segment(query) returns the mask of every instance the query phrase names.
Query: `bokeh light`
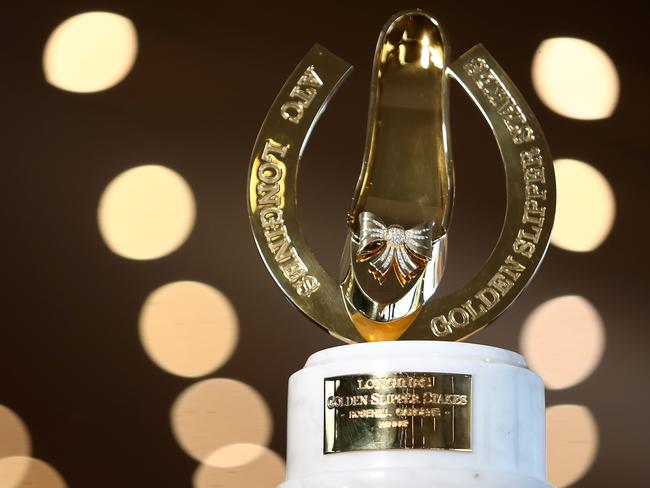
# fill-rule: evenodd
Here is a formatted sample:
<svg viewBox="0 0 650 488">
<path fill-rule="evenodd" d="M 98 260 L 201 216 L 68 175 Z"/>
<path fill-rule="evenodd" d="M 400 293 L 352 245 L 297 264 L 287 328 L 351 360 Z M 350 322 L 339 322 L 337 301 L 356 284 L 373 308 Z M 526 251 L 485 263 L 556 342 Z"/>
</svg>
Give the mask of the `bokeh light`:
<svg viewBox="0 0 650 488">
<path fill-rule="evenodd" d="M 596 249 L 608 236 L 613 226 L 616 213 L 616 206 L 614 193 L 606 178 L 597 170 L 587 163 L 572 159 L 559 159 L 554 162 L 557 190 L 557 210 L 551 240 L 554 245 L 563 249 L 578 252 L 587 252 Z"/>
<path fill-rule="evenodd" d="M 573 386 L 587 378 L 599 364 L 603 355 L 605 344 L 605 334 L 602 319 L 597 311 L 590 302 L 581 296 L 569 295 L 548 300 L 531 312 L 523 327 L 521 335 L 521 349 L 531 369 L 537 372 L 544 380 L 546 387 L 552 389 L 561 389 Z"/>
<path fill-rule="evenodd" d="M 136 57 L 138 43 L 136 29 L 129 19 L 117 14 L 106 12 L 87 12 L 69 18 L 59 25 L 51 34 L 45 46 L 43 56 L 43 67 L 46 79 L 50 84 L 67 91 L 84 93 L 101 91 L 110 88 L 124 79 L 133 67 Z"/>
<path fill-rule="evenodd" d="M 177 399 L 171 409 L 171 421 L 173 433 L 181 446 L 186 452 L 198 461 L 209 463 L 212 455 L 221 448 L 231 444 L 244 443 L 249 444 L 268 445 L 272 431 L 272 417 L 266 402 L 255 389 L 237 380 L 217 378 L 200 381 L 186 389 Z"/>
<path fill-rule="evenodd" d="M 31 450 L 31 444 L 28 430 L 24 423 L 17 414 L 7 407 L 0 404 L 0 459 L 12 456 L 22 456 L 30 454 Z"/>
<path fill-rule="evenodd" d="M 262 455 L 267 451 L 266 447 L 261 445 L 246 443 L 237 443 L 222 447 L 211 454 L 204 463 L 214 467 L 226 468 L 244 465 L 250 463 Z"/>
<path fill-rule="evenodd" d="M 66 488 L 66 483 L 59 473 L 50 465 L 40 460 L 34 458 L 23 456 L 14 456 L 0 459 L 0 487 L 5 488 L 20 488 L 24 487 L 35 488 Z"/>
<path fill-rule="evenodd" d="M 611 116 L 615 109 L 619 98 L 620 84 L 617 70 L 612 60 L 601 48 L 586 40 L 562 37 L 544 40 L 539 46 L 533 59 L 532 70 L 532 78 L 535 89 L 541 100 L 551 109 L 563 116 L 582 120 L 601 119 Z"/>
<path fill-rule="evenodd" d="M 110 182 L 100 199 L 98 210 L 98 222 L 101 235 L 110 249 L 117 254 L 127 258 L 144 260 L 162 257 L 176 250 L 188 237 L 193 227 L 195 219 L 195 203 L 193 194 L 187 182 L 177 173 L 168 168 L 158 165 L 143 165 L 125 171 Z"/>
<path fill-rule="evenodd" d="M 575 405 L 558 405 L 547 408 L 547 447 L 548 477 L 549 483 L 558 488 L 570 486 L 584 476 L 592 466 L 598 450 L 599 442 L 598 428 L 592 414 L 586 407 Z"/>
<path fill-rule="evenodd" d="M 275 452 L 265 448 L 261 452 L 250 464 L 227 468 L 218 468 L 206 465 L 200 465 L 194 475 L 193 488 L 276 488 L 285 478 L 285 463 Z"/>
<path fill-rule="evenodd" d="M 236 313 L 230 301 L 219 291 L 205 284 L 192 281 L 180 281 L 165 285 L 151 293 L 145 302 L 140 315 L 140 337 L 145 350 L 155 363 L 170 373 L 187 377 L 196 377 L 206 375 L 224 364 L 231 356 L 237 343 L 238 335 L 238 322 Z"/>
</svg>

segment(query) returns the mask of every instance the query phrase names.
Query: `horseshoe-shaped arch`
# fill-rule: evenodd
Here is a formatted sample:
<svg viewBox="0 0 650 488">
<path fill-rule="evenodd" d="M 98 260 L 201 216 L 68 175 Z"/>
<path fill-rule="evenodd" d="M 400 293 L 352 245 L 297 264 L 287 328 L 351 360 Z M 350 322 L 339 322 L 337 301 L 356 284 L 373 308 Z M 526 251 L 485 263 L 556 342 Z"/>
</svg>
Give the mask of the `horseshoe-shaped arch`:
<svg viewBox="0 0 650 488">
<path fill-rule="evenodd" d="M 449 66 L 448 74 L 458 81 L 484 115 L 496 139 L 505 169 L 507 200 L 505 220 L 497 244 L 481 270 L 463 287 L 443 297 L 435 296 L 425 303 L 415 320 L 399 340 L 463 340 L 495 320 L 515 300 L 535 274 L 548 247 L 555 211 L 555 181 L 551 155 L 540 125 L 519 91 L 484 46 L 478 44 Z M 248 181 L 248 207 L 252 230 L 259 251 L 270 273 L 288 298 L 308 317 L 345 342 L 364 342 L 349 318 L 339 284 L 319 263 L 303 236 L 297 210 L 297 178 L 300 160 L 312 130 L 331 98 L 352 70 L 352 66 L 316 44 L 307 54 L 288 79 L 270 109 L 260 131 L 253 150 Z"/>
</svg>

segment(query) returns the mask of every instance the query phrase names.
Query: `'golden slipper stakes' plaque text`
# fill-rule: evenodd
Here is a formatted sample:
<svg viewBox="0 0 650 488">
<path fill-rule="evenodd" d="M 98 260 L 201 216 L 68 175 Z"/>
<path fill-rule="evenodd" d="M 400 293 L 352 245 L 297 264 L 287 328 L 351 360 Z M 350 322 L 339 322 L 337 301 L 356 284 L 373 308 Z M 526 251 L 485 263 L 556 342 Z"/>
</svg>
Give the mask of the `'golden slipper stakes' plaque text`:
<svg viewBox="0 0 650 488">
<path fill-rule="evenodd" d="M 400 373 L 349 375 L 325 379 L 324 412 L 325 423 L 324 452 L 330 453 L 359 450 L 394 449 L 428 449 L 471 450 L 471 376 L 462 374 L 434 373 Z"/>
</svg>

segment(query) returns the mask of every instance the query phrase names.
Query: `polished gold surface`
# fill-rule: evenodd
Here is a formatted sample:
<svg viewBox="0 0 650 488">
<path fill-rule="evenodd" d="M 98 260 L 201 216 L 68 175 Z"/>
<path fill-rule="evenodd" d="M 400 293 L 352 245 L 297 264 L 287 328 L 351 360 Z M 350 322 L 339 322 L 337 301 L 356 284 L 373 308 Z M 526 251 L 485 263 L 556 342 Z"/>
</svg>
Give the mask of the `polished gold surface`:
<svg viewBox="0 0 650 488">
<path fill-rule="evenodd" d="M 295 69 L 276 98 L 263 124 L 254 147 L 248 183 L 248 203 L 251 225 L 258 249 L 269 271 L 283 291 L 300 310 L 335 336 L 347 342 L 359 342 L 364 340 L 351 324 L 343 305 L 338 282 L 324 270 L 305 241 L 298 218 L 297 199 L 297 177 L 301 155 L 310 134 L 320 115 L 340 84 L 350 74 L 351 66 L 319 45 L 315 45 Z"/>
<path fill-rule="evenodd" d="M 427 328 L 438 339 L 461 340 L 483 328 L 504 312 L 523 290 L 535 274 L 547 250 L 555 213 L 556 190 L 552 158 L 542 130 L 536 118 L 518 90 L 499 65 L 483 46 L 478 44 L 449 66 L 449 72 L 461 85 L 480 109 L 491 127 L 499 148 L 504 165 L 507 197 L 506 214 L 500 236 L 491 254 L 481 270 L 461 288 L 444 297 L 427 302 L 412 327 L 400 339 L 420 339 Z"/>
<path fill-rule="evenodd" d="M 360 450 L 413 449 L 471 450 L 471 407 L 472 376 L 463 374 L 437 373 L 392 372 L 383 374 L 361 374 L 327 378 L 324 382 L 324 443 L 323 450 L 325 454 Z"/>
<path fill-rule="evenodd" d="M 436 222 L 435 239 L 445 234 L 451 212 L 452 169 L 448 151 L 448 105 L 446 68 L 448 51 L 443 32 L 435 20 L 424 12 L 416 11 L 396 15 L 388 21 L 380 34 L 375 55 L 371 88 L 366 146 L 362 170 L 356 190 L 349 222 L 353 232 L 358 235 L 358 219 L 361 212 L 368 211 L 380 216 L 388 223 L 411 227 L 430 220 Z"/>
<path fill-rule="evenodd" d="M 447 68 L 448 47 L 442 29 L 431 16 L 421 11 L 411 11 L 394 15 L 381 30 L 375 54 L 371 84 L 367 136 L 363 163 L 348 221 L 349 227 L 349 253 L 344 254 L 342 263 L 343 291 L 351 317 L 359 329 L 359 319 L 368 328 L 375 322 L 381 323 L 374 335 L 380 334 L 385 322 L 413 320 L 422 306 L 434 293 L 443 274 L 446 250 L 446 235 L 451 214 L 453 195 L 453 169 L 449 152 Z M 425 228 L 428 240 L 428 253 L 421 253 L 413 246 L 395 247 L 391 241 L 369 253 L 364 244 L 363 229 L 367 214 L 381 222 L 398 236 L 415 228 Z M 395 271 L 394 275 L 385 273 L 387 264 Z M 368 261 L 367 254 L 376 259 Z M 392 259 L 388 254 L 397 251 Z"/>
<path fill-rule="evenodd" d="M 396 15 L 383 30 L 376 55 L 371 97 L 367 149 L 352 212 L 349 216 L 350 233 L 344 254 L 341 280 L 336 280 L 323 269 L 304 239 L 297 216 L 296 185 L 300 157 L 310 133 L 329 100 L 352 67 L 318 45 L 311 50 L 289 78 L 267 115 L 253 150 L 249 180 L 249 211 L 254 237 L 267 268 L 288 297 L 303 313 L 345 342 L 392 340 L 462 340 L 492 322 L 512 303 L 534 275 L 546 251 L 555 213 L 555 183 L 552 161 L 541 127 L 516 87 L 484 47 L 477 45 L 447 67 L 445 39 L 436 21 L 419 10 Z M 507 193 L 506 215 L 500 238 L 483 268 L 466 285 L 444 297 L 433 296 L 443 270 L 453 189 L 447 118 L 447 75 L 457 80 L 488 120 L 503 159 Z M 429 229 L 424 248 L 406 240 L 406 231 L 416 229 L 412 235 L 422 237 L 421 229 Z M 376 221 L 363 231 L 363 214 Z"/>
</svg>

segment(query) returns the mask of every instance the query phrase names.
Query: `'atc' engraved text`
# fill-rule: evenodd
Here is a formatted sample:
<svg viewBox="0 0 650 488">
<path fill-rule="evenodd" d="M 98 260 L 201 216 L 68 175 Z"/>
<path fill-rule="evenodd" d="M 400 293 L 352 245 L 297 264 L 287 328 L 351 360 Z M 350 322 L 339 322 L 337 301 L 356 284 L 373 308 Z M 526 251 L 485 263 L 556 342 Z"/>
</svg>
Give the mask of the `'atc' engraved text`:
<svg viewBox="0 0 650 488">
<path fill-rule="evenodd" d="M 282 118 L 295 124 L 299 124 L 304 114 L 305 109 L 308 108 L 316 95 L 318 90 L 324 84 L 316 72 L 314 66 L 309 66 L 305 71 L 291 91 L 290 96 L 291 100 L 282 105 L 280 111 Z"/>
</svg>

